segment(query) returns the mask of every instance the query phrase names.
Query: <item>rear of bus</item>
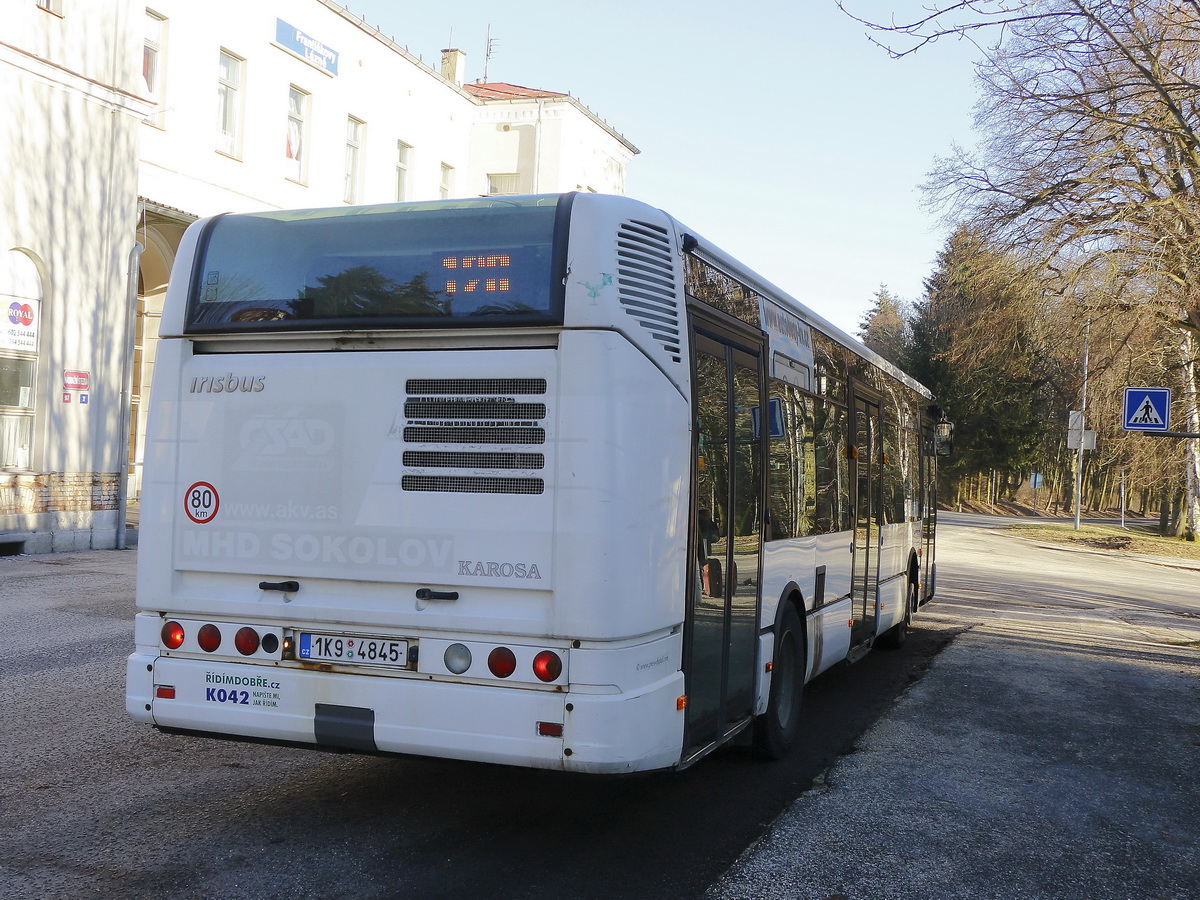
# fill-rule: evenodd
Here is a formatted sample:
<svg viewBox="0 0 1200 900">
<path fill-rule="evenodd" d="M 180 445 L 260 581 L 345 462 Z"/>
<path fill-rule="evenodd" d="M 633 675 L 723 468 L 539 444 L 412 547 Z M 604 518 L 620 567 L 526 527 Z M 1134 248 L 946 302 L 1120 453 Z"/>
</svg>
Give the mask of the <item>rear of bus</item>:
<svg viewBox="0 0 1200 900">
<path fill-rule="evenodd" d="M 163 315 L 146 447 L 134 651 L 128 662 L 127 711 L 164 730 L 378 753 L 406 753 L 583 771 L 621 772 L 670 767 L 680 761 L 684 727 L 681 651 L 686 569 L 689 415 L 679 328 L 667 335 L 648 303 L 667 311 L 682 295 L 673 225 L 666 215 L 624 198 L 561 195 L 220 216 L 193 224 L 180 248 Z"/>
</svg>

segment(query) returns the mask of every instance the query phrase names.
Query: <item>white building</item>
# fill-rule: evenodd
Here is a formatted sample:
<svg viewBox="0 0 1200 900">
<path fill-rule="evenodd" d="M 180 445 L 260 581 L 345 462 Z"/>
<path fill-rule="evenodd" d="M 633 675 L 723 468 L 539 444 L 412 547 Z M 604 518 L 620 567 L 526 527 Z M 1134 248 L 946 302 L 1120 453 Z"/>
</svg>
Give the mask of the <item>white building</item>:
<svg viewBox="0 0 1200 900">
<path fill-rule="evenodd" d="M 0 262 L 1 326 L 14 303 L 16 323 L 0 333 L 0 551 L 112 546 L 117 541 L 124 487 L 136 497 L 159 314 L 175 250 L 188 223 L 216 213 L 572 190 L 624 193 L 626 166 L 638 150 L 569 95 L 502 84 L 464 84 L 465 54 L 443 50 L 436 69 L 331 0 L 154 0 L 149 7 L 124 0 L 5 0 L 5 29 L 0 35 L 0 84 L 6 116 L 0 122 L 0 160 L 10 180 L 0 188 L 0 252 L 16 247 Z M 86 483 L 95 496 L 88 511 L 64 506 L 65 488 Z M 129 259 L 136 259 L 136 301 L 129 292 Z M 118 459 L 127 454 L 130 479 L 120 484 Z"/>
<path fill-rule="evenodd" d="M 137 141 L 150 106 L 139 98 L 136 60 L 140 50 L 140 8 L 129 2 L 72 3 L 68 0 L 5 0 L 0 18 L 0 262 L 0 553 L 114 547 L 120 514 L 120 480 L 129 370 L 130 301 L 137 209 Z"/>
</svg>

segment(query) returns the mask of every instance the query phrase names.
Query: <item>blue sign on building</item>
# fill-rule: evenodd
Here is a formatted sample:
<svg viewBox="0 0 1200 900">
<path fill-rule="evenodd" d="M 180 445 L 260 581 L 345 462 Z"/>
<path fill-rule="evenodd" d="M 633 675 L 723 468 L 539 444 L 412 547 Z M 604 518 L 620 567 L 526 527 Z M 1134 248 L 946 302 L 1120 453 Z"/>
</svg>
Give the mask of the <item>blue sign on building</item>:
<svg viewBox="0 0 1200 900">
<path fill-rule="evenodd" d="M 277 19 L 276 43 L 299 56 L 314 66 L 335 76 L 339 73 L 337 69 L 339 53 L 329 48 L 321 42 L 281 19 Z"/>
<path fill-rule="evenodd" d="M 1171 391 L 1167 388 L 1126 387 L 1124 393 L 1123 429 L 1129 431 L 1168 432 Z"/>
</svg>

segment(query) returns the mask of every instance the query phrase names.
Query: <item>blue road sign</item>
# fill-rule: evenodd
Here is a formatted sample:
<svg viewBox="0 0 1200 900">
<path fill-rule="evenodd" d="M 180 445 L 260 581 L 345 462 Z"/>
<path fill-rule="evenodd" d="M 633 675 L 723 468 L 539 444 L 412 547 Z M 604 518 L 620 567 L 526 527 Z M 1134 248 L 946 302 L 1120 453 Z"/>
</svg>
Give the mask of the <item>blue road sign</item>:
<svg viewBox="0 0 1200 900">
<path fill-rule="evenodd" d="M 1125 387 L 1124 395 L 1123 429 L 1129 431 L 1162 432 L 1169 431 L 1171 391 L 1167 388 Z"/>
</svg>

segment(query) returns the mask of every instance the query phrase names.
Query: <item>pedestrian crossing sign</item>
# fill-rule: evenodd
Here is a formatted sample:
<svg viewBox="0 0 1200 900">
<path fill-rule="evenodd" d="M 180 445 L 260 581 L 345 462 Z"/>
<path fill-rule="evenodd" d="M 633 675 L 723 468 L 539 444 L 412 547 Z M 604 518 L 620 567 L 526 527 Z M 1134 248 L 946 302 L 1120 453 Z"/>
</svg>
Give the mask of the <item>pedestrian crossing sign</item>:
<svg viewBox="0 0 1200 900">
<path fill-rule="evenodd" d="M 1128 431 L 1165 432 L 1169 431 L 1169 412 L 1171 396 L 1170 388 L 1126 387 L 1124 393 L 1123 429 Z"/>
</svg>

